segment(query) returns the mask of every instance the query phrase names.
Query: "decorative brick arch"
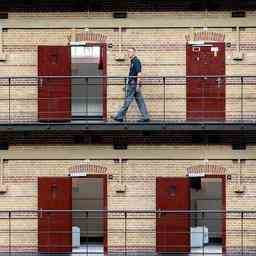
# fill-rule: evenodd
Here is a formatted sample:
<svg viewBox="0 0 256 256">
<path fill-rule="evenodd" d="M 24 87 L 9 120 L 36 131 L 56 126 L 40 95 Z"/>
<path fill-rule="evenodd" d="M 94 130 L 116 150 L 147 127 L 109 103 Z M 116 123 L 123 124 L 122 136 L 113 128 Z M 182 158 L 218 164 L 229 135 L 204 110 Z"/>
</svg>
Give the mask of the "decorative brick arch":
<svg viewBox="0 0 256 256">
<path fill-rule="evenodd" d="M 71 35 L 69 36 L 68 37 L 69 42 L 80 42 L 97 43 L 106 43 L 107 39 L 107 36 L 101 33 L 98 33 L 85 30 L 86 31 L 80 32 L 76 32 L 76 29 L 72 29 Z"/>
<path fill-rule="evenodd" d="M 188 34 L 189 35 L 185 35 L 186 42 L 187 41 L 202 41 L 213 42 L 211 41 L 218 42 L 224 42 L 225 40 L 225 34 L 217 32 L 211 32 L 204 31 L 200 32 L 197 32 L 192 34 L 192 36 Z"/>
<path fill-rule="evenodd" d="M 227 169 L 223 167 L 216 165 L 196 165 L 187 168 L 187 175 L 192 174 L 197 174 L 214 175 L 226 175 L 227 173 Z"/>
<path fill-rule="evenodd" d="M 69 175 L 79 174 L 83 173 L 88 174 L 98 174 L 96 175 L 102 174 L 106 174 L 107 172 L 107 168 L 102 166 L 92 164 L 84 163 L 86 164 L 82 164 L 74 165 L 68 168 L 68 171 Z"/>
</svg>

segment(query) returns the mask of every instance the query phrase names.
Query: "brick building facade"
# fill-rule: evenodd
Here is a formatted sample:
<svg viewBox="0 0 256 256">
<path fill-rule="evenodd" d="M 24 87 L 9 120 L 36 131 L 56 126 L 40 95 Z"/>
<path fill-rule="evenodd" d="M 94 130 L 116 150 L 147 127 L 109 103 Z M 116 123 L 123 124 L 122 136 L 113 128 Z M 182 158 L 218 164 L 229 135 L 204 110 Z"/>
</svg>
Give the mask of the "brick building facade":
<svg viewBox="0 0 256 256">
<path fill-rule="evenodd" d="M 255 153 L 254 128 L 250 129 L 252 140 L 246 132 L 246 127 L 210 130 L 205 127 L 199 128 L 169 129 L 171 122 L 185 124 L 187 119 L 186 82 L 178 84 L 173 83 L 165 88 L 165 101 L 163 102 L 163 86 L 154 80 L 144 86 L 143 91 L 152 122 L 130 132 L 129 127 L 139 115 L 134 103 L 127 114 L 128 128 L 119 130 L 120 124 L 115 124 L 108 118 L 118 110 L 123 100 L 122 82 L 116 83 L 108 83 L 106 93 L 106 119 L 101 121 L 113 125 L 106 131 L 90 128 L 90 122 L 71 131 L 65 129 L 72 121 L 62 123 L 61 134 L 51 128 L 51 123 L 43 123 L 45 131 L 35 126 L 38 122 L 38 81 L 27 78 L 38 76 L 38 46 L 68 46 L 71 42 L 82 43 L 106 43 L 106 76 L 126 76 L 129 65 L 125 52 L 130 47 L 135 47 L 143 64 L 143 76 L 168 77 L 180 76 L 184 80 L 187 74 L 186 51 L 187 38 L 200 37 L 197 41 L 205 39 L 212 41 L 210 37 L 215 34 L 223 37 L 225 46 L 225 76 L 255 76 L 256 38 L 256 11 L 248 11 L 245 18 L 231 18 L 230 11 L 188 12 L 171 12 L 129 12 L 127 19 L 114 19 L 111 12 L 10 12 L 7 19 L 0 20 L 1 29 L 0 34 L 0 72 L 1 82 L 0 119 L 2 123 L 2 132 L 1 139 L 8 145 L 8 149 L 0 150 L 1 164 L 1 179 L 0 210 L 39 210 L 38 177 L 69 177 L 76 174 L 79 176 L 106 177 L 106 210 L 128 210 L 153 211 L 157 210 L 157 177 L 186 178 L 191 174 L 216 179 L 224 177 L 224 188 L 222 192 L 222 210 L 255 210 Z M 156 219 L 130 220 L 127 224 L 130 231 L 126 237 L 118 232 L 123 226 L 122 222 L 111 219 L 107 221 L 105 244 L 109 252 L 121 250 L 125 247 L 130 251 L 155 252 L 157 246 Z M 240 126 L 242 118 L 247 122 L 255 120 L 255 77 L 243 86 L 243 97 L 248 100 L 241 106 L 241 85 L 235 82 L 226 84 L 225 119 L 216 124 L 234 123 Z M 30 251 L 37 251 L 39 246 L 38 231 L 38 219 L 14 220 L 10 223 L 14 231 L 11 244 L 13 250 Z M 242 237 L 239 231 L 241 219 L 226 219 L 222 233 L 222 247 L 228 252 L 239 251 Z M 246 219 L 243 224 L 248 232 L 243 235 L 246 250 L 255 250 L 256 244 L 255 236 L 251 235 L 249 231 L 253 232 L 256 219 Z M 0 235 L 0 250 L 5 251 L 9 242 L 8 233 Z M 4 219 L 0 219 L 0 230 L 7 230 L 10 224 Z M 12 78 L 10 87 L 6 86 L 7 77 L 20 77 L 19 84 Z M 154 128 L 164 119 L 168 121 L 168 127 Z M 120 141 L 125 140 L 125 148 L 116 149 L 116 145 L 121 145 Z M 240 144 L 241 140 L 244 148 L 236 149 L 237 140 Z M 148 230 L 148 233 L 136 232 L 136 229 Z M 207 141 L 198 139 L 207 137 Z"/>
</svg>

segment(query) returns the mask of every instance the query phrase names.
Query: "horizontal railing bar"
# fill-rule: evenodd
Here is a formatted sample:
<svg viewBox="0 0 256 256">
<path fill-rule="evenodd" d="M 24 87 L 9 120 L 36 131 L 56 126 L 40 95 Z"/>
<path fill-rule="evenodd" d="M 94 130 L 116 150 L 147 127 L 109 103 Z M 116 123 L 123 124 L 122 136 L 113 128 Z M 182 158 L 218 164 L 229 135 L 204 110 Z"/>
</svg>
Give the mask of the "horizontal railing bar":
<svg viewBox="0 0 256 256">
<path fill-rule="evenodd" d="M 120 79 L 135 78 L 138 76 L 0 76 L 0 79 L 27 79 L 50 78 L 107 78 Z M 169 76 L 140 76 L 140 78 L 176 78 L 174 79 L 181 78 L 256 78 L 256 75 L 211 75 L 201 75 L 185 76 L 187 75 L 181 76 L 173 76 L 167 75 Z"/>
<path fill-rule="evenodd" d="M 72 121 L 78 118 L 82 119 L 80 113 L 84 115 L 83 122 L 86 123 L 89 119 L 98 118 L 106 124 L 117 109 L 111 111 L 108 104 L 114 105 L 113 100 L 117 101 L 119 106 L 125 99 L 124 93 L 117 92 L 109 90 L 109 88 L 121 85 L 128 81 L 136 76 L 2 76 L 0 79 L 0 89 L 3 90 L 0 101 L 1 105 L 0 117 L 0 123 L 7 123 L 12 124 L 21 122 L 26 123 L 33 122 L 38 123 L 46 121 L 49 122 L 57 121 L 62 119 L 66 122 Z M 155 92 L 151 90 L 144 95 L 149 111 L 149 115 L 152 122 L 159 116 L 159 123 L 165 123 L 173 120 L 187 122 L 191 119 L 201 122 L 215 120 L 219 123 L 227 122 L 225 120 L 239 121 L 243 124 L 248 118 L 252 121 L 256 119 L 254 115 L 254 105 L 251 105 L 256 98 L 253 94 L 254 84 L 256 87 L 256 75 L 235 75 L 231 76 L 223 75 L 215 75 L 175 76 L 165 75 L 167 76 L 142 76 L 143 84 L 147 92 L 148 85 L 152 85 L 159 90 Z M 186 84 L 190 85 L 188 79 L 196 79 L 202 85 L 202 89 L 199 95 L 193 95 L 186 89 Z M 211 85 L 222 87 L 222 82 L 226 89 L 230 86 L 232 90 L 225 95 L 225 90 L 217 91 L 213 94 L 208 88 L 211 90 Z M 64 79 L 68 79 L 72 84 L 70 92 L 60 93 Z M 46 86 L 51 80 L 55 80 L 49 87 L 45 87 L 45 90 L 51 90 L 51 96 L 47 97 L 42 97 L 45 91 L 41 90 L 41 86 Z M 79 95 L 74 95 L 73 90 L 73 85 L 85 88 L 83 95 L 79 90 Z M 90 91 L 90 87 L 101 84 L 103 90 Z M 26 91 L 26 84 L 33 87 L 33 91 Z M 210 83 L 206 84 L 206 92 L 204 89 L 204 82 L 209 78 Z M 130 114 L 127 119 L 124 117 L 124 123 L 132 119 Z M 172 90 L 178 87 L 182 87 L 182 91 Z M 15 87 L 20 85 L 24 87 L 22 89 Z M 82 81 L 80 84 L 77 82 L 72 82 L 77 80 Z M 238 90 L 232 91 L 236 85 Z M 23 111 L 28 108 L 32 111 Z M 179 103 L 175 104 L 174 99 Z M 184 94 L 184 98 L 180 96 Z M 215 103 L 216 107 L 212 107 Z M 246 86 L 248 84 L 253 86 Z M 198 105 L 194 104 L 195 101 Z"/>
<path fill-rule="evenodd" d="M 40 210 L 0 210 L 0 214 L 3 213 L 31 213 L 52 212 L 57 212 L 55 213 L 62 212 L 66 213 L 71 212 L 75 212 L 96 213 L 162 213 L 160 212 L 169 213 L 245 213 L 249 214 L 255 213 L 256 215 L 256 210 L 245 210 L 241 211 L 237 210 L 81 210 L 77 209 L 71 210 L 49 210 L 44 209 Z"/>
</svg>

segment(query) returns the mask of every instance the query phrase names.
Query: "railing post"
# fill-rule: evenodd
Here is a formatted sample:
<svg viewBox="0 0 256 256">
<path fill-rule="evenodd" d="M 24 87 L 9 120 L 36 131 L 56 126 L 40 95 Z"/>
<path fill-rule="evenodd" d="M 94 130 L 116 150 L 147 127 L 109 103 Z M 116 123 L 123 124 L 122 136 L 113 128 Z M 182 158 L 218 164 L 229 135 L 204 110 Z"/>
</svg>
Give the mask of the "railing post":
<svg viewBox="0 0 256 256">
<path fill-rule="evenodd" d="M 243 106 L 244 108 L 243 103 L 243 95 L 244 91 L 243 93 L 244 89 L 243 86 L 244 88 L 244 80 L 242 75 L 241 77 L 241 121 L 243 121 Z"/>
<path fill-rule="evenodd" d="M 127 82 L 128 78 L 126 76 L 124 79 L 124 86 L 125 94 L 125 98 L 127 95 Z"/>
<path fill-rule="evenodd" d="M 241 215 L 241 252 L 243 256 L 244 254 L 244 213 L 242 210 Z"/>
<path fill-rule="evenodd" d="M 9 107 L 8 105 L 8 113 L 9 111 L 8 115 L 9 124 L 11 121 L 11 79 L 9 76 L 8 81 L 8 99 L 9 97 L 8 103 Z"/>
<path fill-rule="evenodd" d="M 163 77 L 163 105 L 164 119 L 164 123 L 166 120 L 166 77 Z"/>
<path fill-rule="evenodd" d="M 127 211 L 123 212 L 125 213 L 125 255 L 127 255 Z"/>
<path fill-rule="evenodd" d="M 85 101 L 86 105 L 86 114 L 88 117 L 88 95 L 89 87 L 88 89 L 89 84 L 89 80 L 87 76 L 85 79 L 85 83 L 86 87 L 85 90 L 86 88 L 86 97 Z"/>
<path fill-rule="evenodd" d="M 129 80 L 129 77 L 124 77 L 124 81 L 125 83 L 124 88 L 125 96 L 124 94 L 126 100 L 127 94 L 127 88 Z M 126 113 L 124 117 L 125 122 L 127 122 L 126 115 Z"/>
<path fill-rule="evenodd" d="M 202 212 L 202 224 L 203 222 L 202 229 L 203 229 L 202 234 L 202 251 L 203 249 L 202 254 L 204 256 L 205 255 L 205 251 L 204 238 L 204 232 L 205 218 L 205 212 Z"/>
<path fill-rule="evenodd" d="M 10 256 L 12 252 L 11 247 L 11 211 L 8 212 L 9 227 L 9 244 L 8 248 L 9 250 L 9 254 Z"/>
<path fill-rule="evenodd" d="M 89 213 L 90 212 L 86 211 L 86 255 L 88 256 L 89 254 L 89 234 L 88 230 L 89 226 L 89 217 L 88 219 L 89 215 Z"/>
</svg>

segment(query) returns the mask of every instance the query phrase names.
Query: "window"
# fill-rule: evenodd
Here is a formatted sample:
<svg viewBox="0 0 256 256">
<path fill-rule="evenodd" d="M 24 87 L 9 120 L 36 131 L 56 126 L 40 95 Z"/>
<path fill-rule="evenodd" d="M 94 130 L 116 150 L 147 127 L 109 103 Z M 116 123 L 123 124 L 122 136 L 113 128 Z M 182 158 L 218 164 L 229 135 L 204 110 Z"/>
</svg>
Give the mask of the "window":
<svg viewBox="0 0 256 256">
<path fill-rule="evenodd" d="M 95 46 L 87 47 L 84 45 L 72 45 L 71 50 L 71 54 L 72 58 L 83 58 L 81 57 L 90 58 L 99 58 L 100 56 L 100 48 L 99 46 Z"/>
</svg>

